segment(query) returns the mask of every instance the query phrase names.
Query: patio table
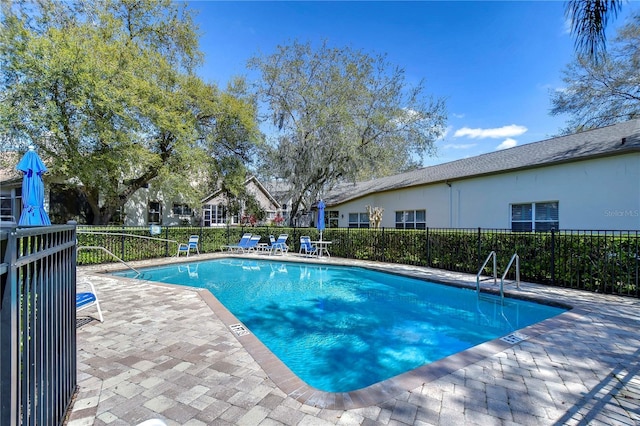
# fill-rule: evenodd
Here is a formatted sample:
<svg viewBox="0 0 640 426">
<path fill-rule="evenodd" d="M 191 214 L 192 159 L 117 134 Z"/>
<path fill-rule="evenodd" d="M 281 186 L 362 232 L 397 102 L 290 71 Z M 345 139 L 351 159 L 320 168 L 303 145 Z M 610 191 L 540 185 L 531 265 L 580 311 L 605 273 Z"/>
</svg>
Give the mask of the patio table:
<svg viewBox="0 0 640 426">
<path fill-rule="evenodd" d="M 330 257 L 330 254 L 328 250 L 328 246 L 333 243 L 331 242 L 333 241 L 327 241 L 321 240 L 323 241 L 311 241 L 311 243 L 317 247 L 317 255 L 318 257 L 322 257 L 324 252 L 328 256 L 326 257 Z"/>
</svg>

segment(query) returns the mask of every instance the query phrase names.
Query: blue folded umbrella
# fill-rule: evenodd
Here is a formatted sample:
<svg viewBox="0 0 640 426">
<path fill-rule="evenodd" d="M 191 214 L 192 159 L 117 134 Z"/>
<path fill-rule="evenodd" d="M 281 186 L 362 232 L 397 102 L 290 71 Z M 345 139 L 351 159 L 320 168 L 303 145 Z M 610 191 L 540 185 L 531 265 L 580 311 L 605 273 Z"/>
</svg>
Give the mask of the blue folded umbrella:
<svg viewBox="0 0 640 426">
<path fill-rule="evenodd" d="M 326 206 L 323 200 L 321 199 L 318 204 L 317 206 L 318 210 L 317 227 L 320 233 L 320 240 L 322 240 L 322 233 L 325 228 L 325 208 Z"/>
<path fill-rule="evenodd" d="M 48 215 L 44 209 L 44 186 L 42 178 L 42 174 L 48 170 L 35 151 L 33 147 L 29 147 L 29 151 L 25 154 L 16 167 L 16 169 L 23 172 L 22 195 L 22 199 L 23 209 L 19 221 L 19 225 L 24 226 L 38 226 L 51 225 Z"/>
</svg>

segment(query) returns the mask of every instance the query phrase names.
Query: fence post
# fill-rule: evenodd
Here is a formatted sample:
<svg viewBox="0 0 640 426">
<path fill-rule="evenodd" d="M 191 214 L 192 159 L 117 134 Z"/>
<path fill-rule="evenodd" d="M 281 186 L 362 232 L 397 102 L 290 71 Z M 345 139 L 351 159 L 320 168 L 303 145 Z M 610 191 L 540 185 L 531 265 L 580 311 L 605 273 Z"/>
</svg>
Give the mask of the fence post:
<svg viewBox="0 0 640 426">
<path fill-rule="evenodd" d="M 203 231 L 203 227 L 202 220 L 200 224 L 199 235 L 199 244 L 198 244 L 200 249 L 203 253 L 205 252 L 204 247 L 204 240 L 203 235 L 204 237 Z"/>
<path fill-rule="evenodd" d="M 125 227 L 123 224 L 122 228 L 121 245 L 121 253 L 120 258 L 124 260 L 126 260 L 125 257 Z"/>
<path fill-rule="evenodd" d="M 426 249 L 427 253 L 426 254 L 427 262 L 427 266 L 430 267 L 431 267 L 431 259 L 430 254 L 431 256 L 430 249 L 430 244 L 429 231 L 429 227 L 426 227 Z"/>
<path fill-rule="evenodd" d="M 0 272 L 0 294 L 2 298 L 0 302 L 0 408 L 0 424 L 14 425 L 18 423 L 18 377 L 14 372 L 18 372 L 18 314 L 17 271 L 15 265 L 17 258 L 17 246 L 16 228 L 4 228 L 7 234 L 1 238 L 5 251 L 1 253 L 0 262 L 2 270 Z"/>
<path fill-rule="evenodd" d="M 165 226 L 165 257 L 169 257 L 169 243 L 168 239 L 169 235 L 169 227 L 167 226 Z"/>
<path fill-rule="evenodd" d="M 384 262 L 386 261 L 385 248 L 385 240 L 384 227 L 380 228 L 382 229 L 381 233 L 382 233 L 381 237 L 382 245 L 381 243 L 382 253 L 382 259 L 380 259 Z"/>
<path fill-rule="evenodd" d="M 477 266 L 476 270 L 480 270 L 480 269 L 482 265 L 482 250 L 481 231 L 481 227 L 478 227 L 477 242 L 477 248 L 478 246 L 477 255 Z"/>
<path fill-rule="evenodd" d="M 551 231 L 551 246 L 550 248 L 551 252 L 550 265 L 551 283 L 554 287 L 555 285 L 555 230 L 552 226 Z"/>
<path fill-rule="evenodd" d="M 635 265 L 636 263 L 635 272 L 635 297 L 639 297 L 640 293 L 640 253 L 639 242 L 640 240 L 638 232 L 640 231 L 635 231 L 635 256 L 636 260 Z M 631 248 L 634 245 L 630 245 Z"/>
</svg>

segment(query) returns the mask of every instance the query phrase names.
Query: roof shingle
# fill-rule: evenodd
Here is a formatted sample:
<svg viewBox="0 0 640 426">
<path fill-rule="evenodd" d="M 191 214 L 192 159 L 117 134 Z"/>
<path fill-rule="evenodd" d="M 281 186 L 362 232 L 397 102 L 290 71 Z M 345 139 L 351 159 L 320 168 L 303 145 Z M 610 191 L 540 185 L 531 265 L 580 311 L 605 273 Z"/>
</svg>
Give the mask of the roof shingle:
<svg viewBox="0 0 640 426">
<path fill-rule="evenodd" d="M 326 205 L 336 205 L 374 193 L 421 185 L 450 181 L 529 168 L 548 166 L 554 164 L 584 160 L 595 157 L 617 155 L 634 151 L 640 151 L 640 118 L 618 124 L 565 136 L 558 137 L 442 164 L 423 168 L 392 176 L 385 177 L 363 182 L 341 184 L 328 193 L 324 198 Z"/>
</svg>

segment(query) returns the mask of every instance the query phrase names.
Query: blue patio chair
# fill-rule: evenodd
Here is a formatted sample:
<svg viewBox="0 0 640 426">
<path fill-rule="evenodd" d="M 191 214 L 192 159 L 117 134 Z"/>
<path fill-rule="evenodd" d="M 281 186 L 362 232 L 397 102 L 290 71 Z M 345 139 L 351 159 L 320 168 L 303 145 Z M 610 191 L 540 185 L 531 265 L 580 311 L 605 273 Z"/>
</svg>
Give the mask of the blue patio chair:
<svg viewBox="0 0 640 426">
<path fill-rule="evenodd" d="M 277 253 L 278 250 L 282 254 L 288 252 L 288 247 L 286 243 L 286 242 L 288 238 L 288 234 L 280 234 L 277 240 L 273 241 L 272 242 L 270 246 L 270 253 L 271 255 Z"/>
<path fill-rule="evenodd" d="M 261 236 L 259 235 L 252 235 L 249 241 L 246 246 L 242 249 L 242 253 L 253 251 L 257 251 L 258 249 L 258 245 L 261 238 Z"/>
<path fill-rule="evenodd" d="M 188 243 L 183 243 L 179 244 L 177 256 L 180 256 L 181 253 L 186 253 L 187 258 L 192 250 L 195 249 L 197 254 L 200 255 L 198 246 L 199 240 L 199 236 L 197 235 L 191 235 L 189 239 Z"/>
<path fill-rule="evenodd" d="M 227 249 L 227 250 L 232 252 L 235 250 L 241 251 L 246 247 L 249 242 L 252 235 L 251 233 L 245 233 L 237 244 L 233 245 L 225 245 L 221 246 L 221 250 Z"/>
<path fill-rule="evenodd" d="M 80 286 L 88 286 L 87 291 L 76 292 L 76 310 L 77 312 L 92 306 L 96 306 L 100 322 L 103 322 L 103 315 L 101 311 L 99 300 L 95 288 L 93 284 L 89 282 L 85 282 L 77 284 Z"/>
<path fill-rule="evenodd" d="M 303 250 L 307 256 L 310 254 L 314 255 L 318 253 L 318 250 L 316 246 L 312 245 L 311 240 L 309 236 L 301 236 L 300 239 L 300 248 L 299 253 L 302 254 Z"/>
<path fill-rule="evenodd" d="M 258 245 L 258 249 L 262 251 L 266 251 L 270 252 L 272 250 L 273 244 L 275 244 L 277 240 L 276 239 L 273 235 L 269 235 L 269 243 L 267 244 L 260 244 Z"/>
</svg>

